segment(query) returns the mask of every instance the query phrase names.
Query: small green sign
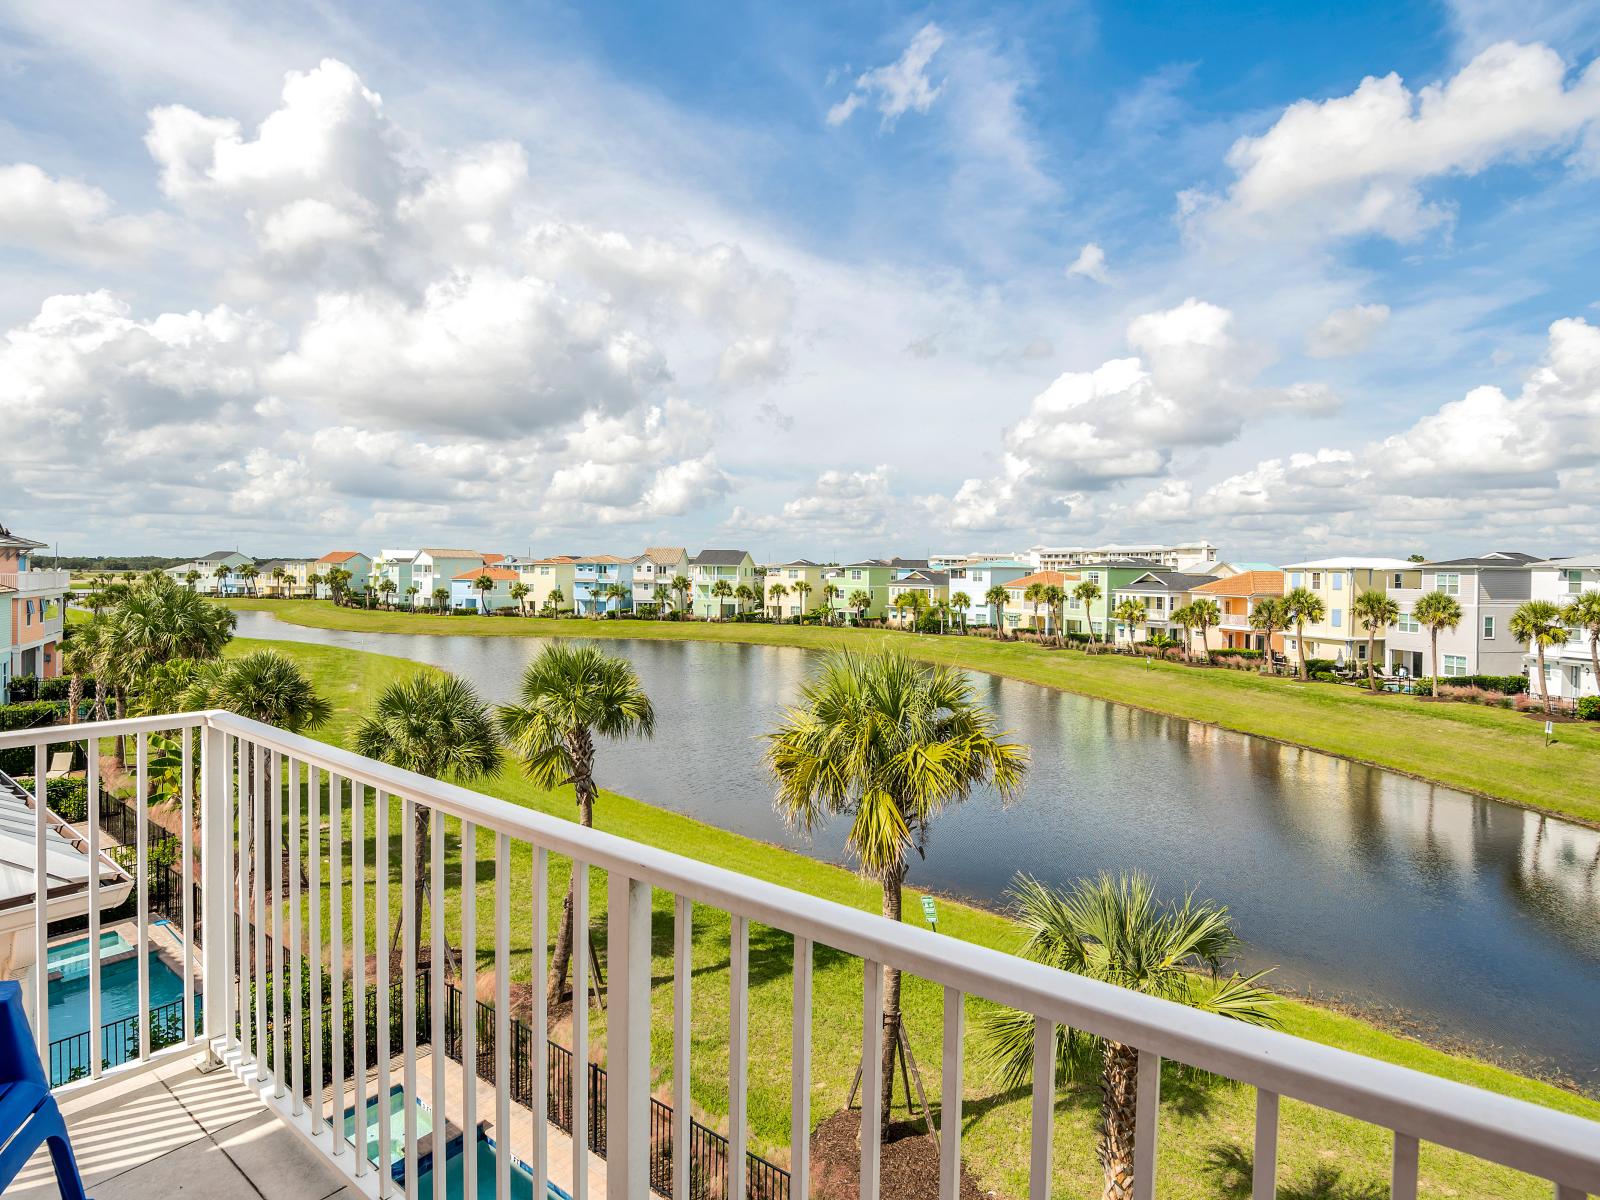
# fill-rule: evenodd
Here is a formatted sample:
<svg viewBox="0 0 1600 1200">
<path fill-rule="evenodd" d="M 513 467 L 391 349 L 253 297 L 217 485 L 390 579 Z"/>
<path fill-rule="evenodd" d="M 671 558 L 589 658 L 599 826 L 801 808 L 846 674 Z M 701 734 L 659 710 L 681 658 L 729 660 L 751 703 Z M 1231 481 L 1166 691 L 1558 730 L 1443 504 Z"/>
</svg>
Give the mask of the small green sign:
<svg viewBox="0 0 1600 1200">
<path fill-rule="evenodd" d="M 926 919 L 930 924 L 936 927 L 937 915 L 935 903 L 932 897 L 924 895 L 921 899 L 922 908 Z"/>
</svg>

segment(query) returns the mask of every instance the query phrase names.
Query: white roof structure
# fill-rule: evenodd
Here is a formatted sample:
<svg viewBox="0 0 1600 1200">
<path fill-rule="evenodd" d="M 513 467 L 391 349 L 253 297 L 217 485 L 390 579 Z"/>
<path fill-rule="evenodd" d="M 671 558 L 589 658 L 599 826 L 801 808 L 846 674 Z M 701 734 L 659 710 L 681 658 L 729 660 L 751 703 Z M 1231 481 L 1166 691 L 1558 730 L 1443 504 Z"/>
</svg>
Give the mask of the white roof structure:
<svg viewBox="0 0 1600 1200">
<path fill-rule="evenodd" d="M 1287 564 L 1278 569 L 1286 570 L 1366 569 L 1390 571 L 1409 570 L 1419 570 L 1422 564 L 1410 561 L 1391 558 L 1352 556 L 1348 557 L 1337 557 Z"/>
<path fill-rule="evenodd" d="M 34 921 L 37 805 L 34 795 L 11 777 L 0 772 L 0 930 L 19 923 L 32 927 Z M 91 870 L 87 842 L 81 832 L 47 811 L 46 864 L 49 917 L 52 921 L 87 913 Z M 101 853 L 98 873 L 102 907 L 112 907 L 124 900 L 132 886 L 132 878 L 107 855 Z"/>
</svg>

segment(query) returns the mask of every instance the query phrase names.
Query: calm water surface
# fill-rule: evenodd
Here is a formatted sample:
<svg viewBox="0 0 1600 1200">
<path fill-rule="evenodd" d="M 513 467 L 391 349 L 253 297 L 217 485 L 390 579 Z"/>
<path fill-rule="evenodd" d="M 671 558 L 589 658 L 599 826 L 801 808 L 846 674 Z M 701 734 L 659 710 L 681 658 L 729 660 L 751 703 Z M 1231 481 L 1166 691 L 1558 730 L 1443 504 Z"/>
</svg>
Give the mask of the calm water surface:
<svg viewBox="0 0 1600 1200">
<path fill-rule="evenodd" d="M 974 674 L 979 693 L 1033 755 L 1026 792 L 1008 807 L 984 794 L 940 817 L 912 883 L 998 907 L 1018 870 L 1060 884 L 1103 870 L 1143 869 L 1170 895 L 1193 889 L 1232 908 L 1252 966 L 1275 966 L 1273 982 L 1416 1020 L 1423 1029 L 1500 1048 L 1501 1056 L 1600 1084 L 1600 832 L 1324 755 L 998 677 Z M 808 844 L 774 816 L 759 737 L 793 698 L 816 659 L 793 648 L 618 640 L 606 645 L 633 662 L 655 704 L 659 724 L 653 742 L 602 746 L 598 773 L 602 785 L 738 832 L 842 862 L 843 827 L 830 828 Z M 287 626 L 268 613 L 240 612 L 238 634 L 378 651 L 440 666 L 473 680 L 487 699 L 509 699 L 541 639 L 348 633 Z"/>
</svg>

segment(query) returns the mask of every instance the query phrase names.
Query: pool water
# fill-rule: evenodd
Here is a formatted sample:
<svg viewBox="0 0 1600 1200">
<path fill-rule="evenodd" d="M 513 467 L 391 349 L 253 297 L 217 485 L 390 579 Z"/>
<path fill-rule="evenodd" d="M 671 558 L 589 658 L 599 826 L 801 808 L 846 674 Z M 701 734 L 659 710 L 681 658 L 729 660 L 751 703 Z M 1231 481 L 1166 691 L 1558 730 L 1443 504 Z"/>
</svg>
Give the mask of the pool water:
<svg viewBox="0 0 1600 1200">
<path fill-rule="evenodd" d="M 49 983 L 48 1028 L 52 1042 L 89 1031 L 90 988 L 87 968 L 88 954 L 83 952 L 84 971 L 80 974 L 63 973 L 63 977 Z M 101 964 L 101 1019 L 104 1026 L 136 1015 L 138 1010 L 138 961 L 136 957 Z M 150 1003 L 152 1010 L 181 1000 L 183 993 L 182 978 L 153 950 L 148 954 Z"/>
<path fill-rule="evenodd" d="M 58 972 L 63 979 L 87 977 L 90 967 L 89 938 L 49 947 L 47 953 L 47 970 L 53 974 Z M 102 959 L 134 949 L 121 932 L 101 933 L 99 945 Z"/>
<path fill-rule="evenodd" d="M 402 1087 L 391 1088 L 385 1115 L 389 1130 L 391 1153 L 399 1156 L 405 1144 L 405 1097 Z M 368 1160 L 377 1166 L 379 1156 L 379 1140 L 380 1120 L 377 1109 L 383 1097 L 373 1096 L 366 1101 L 365 1147 Z M 419 1102 L 417 1108 L 417 1135 L 420 1139 L 432 1131 L 431 1111 Z M 355 1143 L 355 1116 L 352 1108 L 345 1111 L 344 1122 L 344 1135 L 347 1142 Z"/>
</svg>

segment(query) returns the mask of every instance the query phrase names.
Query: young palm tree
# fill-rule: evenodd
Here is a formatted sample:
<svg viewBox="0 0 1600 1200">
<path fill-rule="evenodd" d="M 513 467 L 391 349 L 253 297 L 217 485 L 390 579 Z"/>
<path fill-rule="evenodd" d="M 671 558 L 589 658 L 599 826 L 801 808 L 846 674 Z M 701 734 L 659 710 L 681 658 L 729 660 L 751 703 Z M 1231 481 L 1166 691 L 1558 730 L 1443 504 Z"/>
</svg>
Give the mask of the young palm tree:
<svg viewBox="0 0 1600 1200">
<path fill-rule="evenodd" d="M 1600 687 L 1600 591 L 1586 591 L 1573 598 L 1561 611 L 1561 621 L 1568 630 L 1584 632 L 1588 639 L 1592 668 L 1597 686 Z"/>
<path fill-rule="evenodd" d="M 412 584 L 407 587 L 406 592 L 408 607 L 414 611 L 416 607 L 416 597 L 421 593 L 421 586 L 416 584 Z"/>
<path fill-rule="evenodd" d="M 1187 606 L 1190 610 L 1192 624 L 1199 632 L 1203 659 L 1209 663 L 1208 631 L 1220 622 L 1221 616 L 1220 610 L 1216 602 L 1208 598 L 1192 602 Z"/>
<path fill-rule="evenodd" d="M 827 616 L 828 622 L 832 623 L 834 602 L 843 596 L 843 590 L 838 586 L 832 583 L 826 583 L 823 588 L 823 602 L 828 611 Z"/>
<path fill-rule="evenodd" d="M 1352 613 L 1365 629 L 1367 633 L 1367 672 L 1370 690 L 1375 693 L 1377 689 L 1375 666 L 1375 642 L 1380 630 L 1385 631 L 1399 619 L 1399 604 L 1385 592 L 1375 589 L 1370 589 L 1359 593 L 1352 605 Z"/>
<path fill-rule="evenodd" d="M 1530 600 L 1522 603 L 1514 612 L 1508 624 L 1511 633 L 1517 640 L 1532 644 L 1536 652 L 1541 695 L 1546 714 L 1552 710 L 1545 669 L 1545 653 L 1547 648 L 1558 646 L 1566 641 L 1567 633 L 1560 623 L 1561 612 L 1554 603 L 1544 600 Z"/>
<path fill-rule="evenodd" d="M 994 622 L 1000 638 L 1005 639 L 1004 610 L 1010 595 L 1006 588 L 998 584 L 990 587 L 985 594 L 985 602 L 992 607 L 994 614 Z"/>
<path fill-rule="evenodd" d="M 742 615 L 748 606 L 759 603 L 760 593 L 747 584 L 741 583 L 734 589 L 734 595 L 736 599 L 736 615 Z"/>
<path fill-rule="evenodd" d="M 687 576 L 680 574 L 673 577 L 670 582 L 670 587 L 678 597 L 678 612 L 683 613 L 689 612 L 689 603 L 688 598 L 692 585 L 691 579 Z"/>
<path fill-rule="evenodd" d="M 354 737 L 357 753 L 434 778 L 469 783 L 493 773 L 501 762 L 499 735 L 490 712 L 469 683 L 455 676 L 423 671 L 386 687 L 356 726 Z M 428 869 L 431 841 L 431 807 L 416 803 L 413 814 L 415 946 L 420 958 L 425 923 L 421 918 L 428 893 Z M 398 913 L 391 945 L 398 944 L 402 916 Z"/>
<path fill-rule="evenodd" d="M 782 601 L 789 594 L 789 590 L 785 584 L 778 582 L 771 585 L 767 593 L 769 605 L 773 608 L 775 619 L 781 620 L 782 614 Z"/>
<path fill-rule="evenodd" d="M 1024 590 L 1023 600 L 1033 606 L 1033 622 L 1035 631 L 1039 631 L 1039 610 L 1046 598 L 1046 586 L 1038 582 L 1031 584 Z"/>
<path fill-rule="evenodd" d="M 476 577 L 472 584 L 472 588 L 479 593 L 479 609 L 486 614 L 489 610 L 489 595 L 495 587 L 495 580 L 485 572 Z"/>
<path fill-rule="evenodd" d="M 1184 630 L 1183 645 L 1183 657 L 1185 661 L 1192 661 L 1192 630 L 1195 623 L 1195 615 L 1191 605 L 1182 605 L 1172 611 L 1169 615 L 1170 621 Z"/>
<path fill-rule="evenodd" d="M 201 663 L 183 695 L 183 706 L 194 709 L 219 707 L 297 734 L 323 725 L 332 715 L 332 705 L 317 693 L 313 685 L 293 661 L 273 650 L 260 650 L 238 657 Z"/>
<path fill-rule="evenodd" d="M 1130 642 L 1136 641 L 1138 627 L 1145 624 L 1148 619 L 1147 605 L 1142 599 L 1127 597 L 1119 602 L 1112 613 L 1114 619 L 1129 628 Z"/>
<path fill-rule="evenodd" d="M 605 589 L 604 596 L 608 602 L 612 602 L 608 609 L 609 615 L 618 616 L 624 611 L 624 606 L 631 600 L 632 592 L 630 587 L 619 582 L 614 582 Z"/>
<path fill-rule="evenodd" d="M 1055 638 L 1058 645 L 1064 645 L 1064 610 L 1067 598 L 1067 594 L 1064 588 L 1058 585 L 1051 584 L 1044 587 L 1044 599 L 1054 628 Z"/>
<path fill-rule="evenodd" d="M 1430 635 L 1432 676 L 1437 681 L 1440 673 L 1439 668 L 1438 638 L 1440 630 L 1446 628 L 1453 630 L 1459 625 L 1463 615 L 1460 605 L 1456 599 L 1442 591 L 1436 590 L 1419 597 L 1413 607 L 1412 616 L 1419 624 L 1428 629 Z"/>
<path fill-rule="evenodd" d="M 550 789 L 572 784 L 582 826 L 591 827 L 598 789 L 594 779 L 595 737 L 619 740 L 654 735 L 654 709 L 630 662 L 606 653 L 593 643 L 556 643 L 546 648 L 525 670 L 517 702 L 498 707 L 498 720 L 509 747 L 535 785 Z M 564 988 L 574 941 L 573 918 L 576 876 L 565 900 L 550 972 L 551 990 L 559 996 Z"/>
<path fill-rule="evenodd" d="M 433 589 L 431 596 L 435 609 L 440 613 L 444 613 L 449 606 L 450 593 L 447 588 L 441 586 Z"/>
<path fill-rule="evenodd" d="M 276 589 L 281 595 L 290 576 L 289 572 L 281 567 L 275 567 L 272 573 L 272 576 Z"/>
<path fill-rule="evenodd" d="M 385 607 L 393 608 L 393 596 L 398 590 L 398 583 L 393 578 L 386 578 L 378 585 L 378 590 L 382 598 L 382 602 Z"/>
<path fill-rule="evenodd" d="M 221 595 L 224 589 L 224 584 L 227 578 L 232 574 L 232 570 L 225 562 L 217 566 L 214 571 L 214 575 L 216 594 Z"/>
<path fill-rule="evenodd" d="M 1264 973 L 1219 977 L 1225 963 L 1241 947 L 1227 908 L 1186 895 L 1181 903 L 1158 902 L 1149 881 L 1139 873 L 1115 879 L 1104 874 L 1061 892 L 1022 875 L 1011 888 L 1015 914 L 1030 934 L 1022 955 L 1052 967 L 1254 1025 L 1274 1024 L 1275 997 L 1258 983 Z M 1126 1200 L 1133 1195 L 1134 1140 L 1139 1050 L 1134 1047 L 1059 1025 L 1056 1036 L 1056 1071 L 1097 1071 L 1102 1109 L 1096 1149 L 1103 1173 L 1102 1200 Z M 1032 1075 L 1035 1020 L 1031 1014 L 1003 1008 L 985 1020 L 985 1031 L 1001 1067 L 1004 1087 L 1024 1086 Z"/>
<path fill-rule="evenodd" d="M 813 589 L 811 585 L 802 578 L 790 589 L 797 598 L 802 616 L 807 612 L 809 605 L 809 596 Z"/>
<path fill-rule="evenodd" d="M 555 613 L 559 614 L 560 610 L 560 606 L 564 603 L 566 598 L 563 590 L 558 584 L 548 593 L 547 602 L 552 608 Z"/>
<path fill-rule="evenodd" d="M 519 615 L 526 615 L 526 598 L 530 593 L 531 589 L 519 580 L 511 585 L 508 591 L 511 598 L 517 606 Z"/>
<path fill-rule="evenodd" d="M 1276 632 L 1286 629 L 1291 622 L 1282 598 L 1270 596 L 1257 600 L 1249 615 L 1249 622 L 1252 628 L 1261 632 L 1263 636 L 1262 662 L 1264 671 L 1270 670 L 1272 665 L 1272 635 Z"/>
<path fill-rule="evenodd" d="M 847 605 L 856 615 L 856 624 L 861 624 L 866 619 L 866 615 L 872 604 L 871 593 L 863 589 L 858 589 L 851 592 L 847 599 Z"/>
<path fill-rule="evenodd" d="M 657 583 L 653 590 L 653 599 L 657 607 L 658 619 L 664 619 L 673 596 L 672 588 L 667 583 Z"/>
<path fill-rule="evenodd" d="M 107 612 L 107 649 L 116 655 L 128 680 L 134 682 L 147 671 L 174 658 L 215 659 L 231 639 L 238 618 L 233 611 L 210 603 L 194 592 L 180 588 L 163 576 L 128 589 Z"/>
<path fill-rule="evenodd" d="M 307 576 L 307 583 L 311 591 L 312 598 L 316 598 L 318 590 L 323 586 L 326 580 L 322 574 L 313 572 Z"/>
<path fill-rule="evenodd" d="M 1086 608 L 1086 622 L 1092 640 L 1094 636 L 1094 624 L 1092 614 L 1090 610 L 1094 602 L 1099 599 L 1102 593 L 1098 584 L 1091 580 L 1084 580 L 1075 586 L 1072 590 L 1072 597 Z"/>
<path fill-rule="evenodd" d="M 238 572 L 239 577 L 244 580 L 251 596 L 256 595 L 256 586 L 255 582 L 259 575 L 259 569 L 252 563 L 247 563 L 240 568 Z"/>
<path fill-rule="evenodd" d="M 734 587 L 725 580 L 719 579 L 710 585 L 709 592 L 710 596 L 719 602 L 716 606 L 714 620 L 721 620 L 723 616 L 723 610 L 724 606 L 721 602 L 735 595 Z"/>
<path fill-rule="evenodd" d="M 196 570 L 192 568 L 185 573 L 184 578 L 191 591 L 193 591 L 196 583 L 201 578 L 200 573 Z"/>
<path fill-rule="evenodd" d="M 870 654 L 839 651 L 828 656 L 817 675 L 802 687 L 800 703 L 786 712 L 778 727 L 767 735 L 766 762 L 777 783 L 776 809 L 793 827 L 808 834 L 832 816 L 846 816 L 850 827 L 845 846 L 864 872 L 881 883 L 883 916 L 900 921 L 903 886 L 912 853 L 924 850 L 933 820 L 949 805 L 965 800 L 978 787 L 993 784 L 1005 798 L 1017 793 L 1027 766 L 1027 750 L 996 729 L 993 713 L 978 701 L 968 677 L 952 668 L 919 663 L 897 650 Z M 891 1100 L 894 1058 L 900 1043 L 900 973 L 884 967 L 884 1083 L 878 1120 L 887 1129 Z"/>
<path fill-rule="evenodd" d="M 951 609 L 958 613 L 961 631 L 964 635 L 967 631 L 967 613 L 972 605 L 972 601 L 969 595 L 963 591 L 957 591 L 950 597 L 949 604 Z"/>
<path fill-rule="evenodd" d="M 61 667 L 69 676 L 67 712 L 67 724 L 77 723 L 83 696 L 85 677 L 92 674 L 98 652 L 98 642 L 106 627 L 100 621 L 94 621 L 74 628 L 61 647 Z"/>
<path fill-rule="evenodd" d="M 1283 608 L 1287 621 L 1295 628 L 1299 665 L 1299 677 L 1303 682 L 1308 679 L 1304 632 L 1305 624 L 1322 622 L 1326 614 L 1326 607 L 1319 595 L 1303 586 L 1290 590 L 1283 598 Z"/>
</svg>

